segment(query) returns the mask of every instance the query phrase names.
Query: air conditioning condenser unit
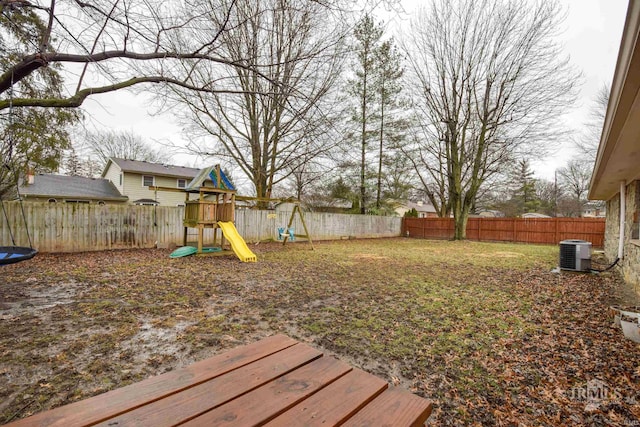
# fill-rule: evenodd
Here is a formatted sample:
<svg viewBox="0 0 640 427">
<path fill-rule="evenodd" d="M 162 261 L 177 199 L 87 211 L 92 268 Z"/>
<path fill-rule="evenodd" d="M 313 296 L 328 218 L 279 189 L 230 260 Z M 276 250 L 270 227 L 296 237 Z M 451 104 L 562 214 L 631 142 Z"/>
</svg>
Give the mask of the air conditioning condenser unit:
<svg viewBox="0 0 640 427">
<path fill-rule="evenodd" d="M 569 239 L 560 242 L 559 265 L 561 270 L 582 271 L 591 271 L 591 249 L 592 243 L 583 240 Z"/>
</svg>

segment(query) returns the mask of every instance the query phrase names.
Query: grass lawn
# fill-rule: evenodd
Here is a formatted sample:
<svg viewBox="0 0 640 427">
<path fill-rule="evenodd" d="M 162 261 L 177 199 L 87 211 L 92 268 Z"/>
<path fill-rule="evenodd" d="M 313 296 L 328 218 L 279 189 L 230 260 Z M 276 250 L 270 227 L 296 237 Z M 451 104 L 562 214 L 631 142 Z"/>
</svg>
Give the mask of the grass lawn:
<svg viewBox="0 0 640 427">
<path fill-rule="evenodd" d="M 231 257 L 196 257 L 169 259 L 165 250 L 138 250 L 38 256 L 32 260 L 0 269 L 0 424 L 135 382 L 275 333 L 285 333 L 434 401 L 431 425 L 634 425 L 640 417 L 640 345 L 624 339 L 620 330 L 613 328 L 608 306 L 632 298 L 617 274 L 551 273 L 557 262 L 558 247 L 525 245 L 434 241 L 401 238 L 316 243 L 314 252 L 304 242 L 282 246 L 274 243 L 252 246 L 259 263 L 244 264 Z M 587 394 L 588 388 L 600 384 L 601 395 Z"/>
</svg>

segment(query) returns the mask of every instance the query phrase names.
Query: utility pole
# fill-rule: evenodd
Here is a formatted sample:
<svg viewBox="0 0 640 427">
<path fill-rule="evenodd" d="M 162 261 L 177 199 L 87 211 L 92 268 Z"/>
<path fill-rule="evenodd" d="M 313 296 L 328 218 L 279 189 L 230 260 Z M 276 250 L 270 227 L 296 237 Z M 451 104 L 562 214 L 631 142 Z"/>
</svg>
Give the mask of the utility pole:
<svg viewBox="0 0 640 427">
<path fill-rule="evenodd" d="M 557 218 L 557 202 L 558 196 L 557 198 L 558 193 L 557 182 L 557 169 L 555 169 L 554 172 L 554 217 Z"/>
</svg>

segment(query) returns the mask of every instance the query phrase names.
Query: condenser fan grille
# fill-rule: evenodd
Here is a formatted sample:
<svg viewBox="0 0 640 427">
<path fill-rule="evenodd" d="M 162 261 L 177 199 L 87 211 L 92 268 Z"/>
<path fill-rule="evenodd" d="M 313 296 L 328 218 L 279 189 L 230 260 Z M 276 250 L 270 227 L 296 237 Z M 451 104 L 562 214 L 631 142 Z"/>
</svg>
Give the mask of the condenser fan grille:
<svg viewBox="0 0 640 427">
<path fill-rule="evenodd" d="M 565 270 L 580 271 L 590 271 L 591 267 L 591 243 L 583 240 L 570 239 L 560 242 L 559 260 L 560 268 Z"/>
</svg>

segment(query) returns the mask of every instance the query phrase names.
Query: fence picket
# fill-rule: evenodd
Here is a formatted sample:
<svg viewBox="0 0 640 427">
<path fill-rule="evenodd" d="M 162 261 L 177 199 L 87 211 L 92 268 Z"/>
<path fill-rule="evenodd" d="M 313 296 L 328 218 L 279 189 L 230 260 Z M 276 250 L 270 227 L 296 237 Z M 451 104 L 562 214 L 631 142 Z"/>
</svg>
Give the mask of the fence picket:
<svg viewBox="0 0 640 427">
<path fill-rule="evenodd" d="M 121 205 L 95 205 L 29 202 L 24 204 L 27 223 L 34 247 L 41 252 L 67 252 L 101 250 L 124 248 L 152 248 L 158 243 L 164 245 L 171 243 L 182 246 L 184 207 L 160 207 Z M 339 239 L 348 236 L 366 238 L 399 236 L 402 218 L 322 213 L 305 213 L 305 219 L 313 240 Z M 236 215 L 236 227 L 247 242 L 254 242 L 277 239 L 277 228 L 286 226 L 291 215 L 290 211 L 276 211 L 237 210 Z M 9 224 L 15 234 L 16 246 L 28 246 L 28 241 L 18 202 L 5 202 Z M 0 246 L 12 245 L 6 220 L 0 223 Z M 296 216 L 293 226 L 299 235 L 302 231 L 302 224 Z M 205 242 L 213 242 L 213 229 L 206 229 Z"/>
<path fill-rule="evenodd" d="M 153 248 L 157 243 L 165 245 L 171 243 L 182 246 L 184 207 L 157 207 L 122 205 L 106 205 L 102 206 L 52 203 L 24 203 L 25 215 L 34 247 L 43 252 L 61 252 L 84 251 L 126 248 Z M 600 218 L 560 218 L 538 219 L 503 218 L 470 218 L 467 226 L 468 238 L 473 240 L 492 241 L 509 241 L 526 243 L 555 244 L 562 240 L 573 238 L 591 241 L 594 247 L 603 247 L 605 220 Z M 338 239 L 353 236 L 361 238 L 390 237 L 409 234 L 410 237 L 449 239 L 453 237 L 454 224 L 452 218 L 407 218 L 321 213 L 305 213 L 305 221 L 314 240 Z M 291 211 L 260 211 L 243 209 L 236 212 L 236 227 L 247 242 L 254 242 L 277 239 L 277 228 L 287 226 Z M 25 246 L 29 244 L 19 202 L 5 202 L 9 223 L 18 246 Z M 0 221 L 0 246 L 12 245 L 7 220 Z M 298 235 L 302 233 L 302 225 L 297 215 L 292 225 Z M 206 229 L 205 242 L 213 242 L 213 230 Z"/>
<path fill-rule="evenodd" d="M 511 218 L 470 218 L 467 227 L 467 237 L 471 240 L 479 240 L 481 235 L 483 241 L 498 241 L 543 244 L 554 244 L 567 239 L 578 239 L 592 242 L 594 247 L 602 247 L 604 243 L 605 218 L 539 218 L 533 219 Z M 403 236 L 408 232 L 410 237 L 437 239 L 453 239 L 454 222 L 453 218 L 403 218 Z"/>
</svg>

